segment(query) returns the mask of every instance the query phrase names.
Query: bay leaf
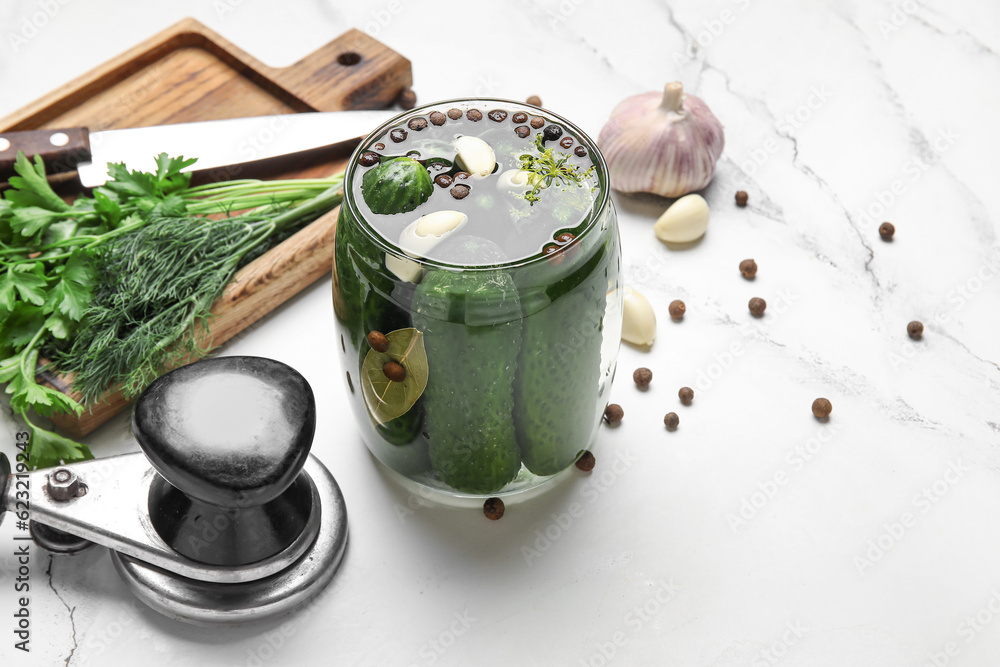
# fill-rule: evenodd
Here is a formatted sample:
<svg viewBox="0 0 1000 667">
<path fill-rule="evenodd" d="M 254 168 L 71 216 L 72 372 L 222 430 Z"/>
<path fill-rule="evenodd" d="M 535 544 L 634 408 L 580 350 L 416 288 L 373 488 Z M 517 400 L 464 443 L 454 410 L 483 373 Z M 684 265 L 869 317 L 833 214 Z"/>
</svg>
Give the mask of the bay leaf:
<svg viewBox="0 0 1000 667">
<path fill-rule="evenodd" d="M 389 345 L 387 352 L 368 351 L 362 364 L 361 381 L 364 396 L 369 412 L 377 423 L 385 423 L 408 412 L 424 392 L 428 377 L 428 364 L 423 341 L 423 333 L 414 328 L 394 330 L 386 335 Z M 406 375 L 402 382 L 392 382 L 383 372 L 383 365 L 389 361 L 395 361 L 404 367 Z"/>
</svg>

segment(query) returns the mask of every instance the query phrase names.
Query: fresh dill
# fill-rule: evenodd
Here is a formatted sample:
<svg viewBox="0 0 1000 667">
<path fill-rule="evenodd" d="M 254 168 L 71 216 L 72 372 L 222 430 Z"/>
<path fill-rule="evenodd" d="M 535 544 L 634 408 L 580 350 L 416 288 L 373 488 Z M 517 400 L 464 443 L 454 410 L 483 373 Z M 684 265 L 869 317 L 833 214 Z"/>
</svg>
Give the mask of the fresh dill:
<svg viewBox="0 0 1000 667">
<path fill-rule="evenodd" d="M 555 153 L 552 148 L 545 147 L 543 133 L 537 133 L 534 143 L 538 151 L 537 155 L 526 153 L 519 155 L 520 170 L 531 172 L 529 179 L 532 189 L 524 194 L 523 198 L 532 205 L 540 200 L 540 194 L 542 189 L 555 185 L 574 185 L 578 187 L 584 187 L 586 183 L 592 176 L 594 172 L 594 165 L 583 171 L 579 165 L 569 162 L 571 155 L 565 152 Z"/>
</svg>

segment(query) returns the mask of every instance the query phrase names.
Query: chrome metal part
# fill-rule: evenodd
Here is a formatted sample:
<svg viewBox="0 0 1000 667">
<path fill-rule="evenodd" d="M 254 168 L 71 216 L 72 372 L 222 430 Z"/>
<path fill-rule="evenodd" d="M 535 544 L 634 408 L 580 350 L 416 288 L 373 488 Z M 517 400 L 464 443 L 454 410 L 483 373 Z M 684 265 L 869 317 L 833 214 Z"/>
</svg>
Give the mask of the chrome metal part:
<svg viewBox="0 0 1000 667">
<path fill-rule="evenodd" d="M 200 625 L 258 621 L 290 612 L 317 594 L 328 584 L 339 566 L 346 548 L 348 534 L 346 509 L 343 496 L 335 480 L 323 464 L 315 456 L 310 456 L 304 467 L 303 474 L 308 474 L 316 488 L 322 515 L 316 538 L 294 564 L 282 571 L 260 580 L 230 584 L 214 584 L 181 577 L 122 553 L 113 553 L 112 558 L 117 570 L 136 596 L 152 608 L 172 618 Z"/>
<path fill-rule="evenodd" d="M 33 541 L 43 549 L 53 554 L 70 555 L 82 552 L 94 547 L 95 543 L 78 536 L 53 528 L 42 523 L 31 521 L 29 525 L 29 531 Z"/>
<path fill-rule="evenodd" d="M 151 524 L 148 509 L 149 488 L 157 474 L 141 452 L 72 464 L 72 469 L 81 484 L 90 488 L 87 494 L 62 501 L 50 497 L 49 493 L 34 490 L 47 488 L 49 471 L 30 472 L 32 520 L 81 537 L 136 559 L 184 577 L 205 582 L 232 584 L 262 579 L 279 573 L 293 564 L 305 553 L 312 550 L 320 529 L 323 500 L 312 482 L 313 511 L 299 538 L 290 546 L 274 556 L 243 566 L 225 566 L 204 564 L 183 556 L 166 544 Z"/>
<path fill-rule="evenodd" d="M 77 475 L 71 470 L 67 468 L 59 468 L 47 475 L 47 480 L 46 489 L 49 496 L 53 499 L 59 501 L 66 501 L 84 494 L 87 492 L 87 487 L 81 483 Z"/>
</svg>

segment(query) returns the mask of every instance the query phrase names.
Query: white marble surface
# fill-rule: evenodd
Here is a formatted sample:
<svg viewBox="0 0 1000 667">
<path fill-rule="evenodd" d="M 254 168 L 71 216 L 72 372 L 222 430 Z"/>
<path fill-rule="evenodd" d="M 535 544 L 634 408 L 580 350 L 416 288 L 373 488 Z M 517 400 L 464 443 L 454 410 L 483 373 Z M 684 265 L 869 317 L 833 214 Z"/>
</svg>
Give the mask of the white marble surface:
<svg viewBox="0 0 1000 667">
<path fill-rule="evenodd" d="M 546 0 L 497 3 L 188 1 L 158 4 L 104 0 L 9 0 L 0 5 L 0 115 L 6 114 L 186 15 L 194 16 L 267 63 L 287 65 L 352 25 L 363 28 L 411 58 L 420 100 L 487 94 L 521 99 L 533 93 L 595 135 L 618 99 L 678 79 L 709 103 L 728 131 L 716 179 L 705 194 L 714 212 L 708 235 L 691 249 L 672 251 L 655 240 L 650 226 L 665 204 L 653 198 L 618 196 L 627 281 L 652 299 L 661 325 L 651 352 L 623 347 L 614 399 L 626 409 L 624 424 L 600 434 L 597 468 L 490 523 L 477 513 L 435 508 L 406 512 L 408 496 L 379 472 L 357 437 L 337 376 L 329 279 L 318 283 L 226 348 L 226 353 L 266 355 L 296 366 L 311 380 L 323 408 L 314 449 L 336 475 L 346 495 L 352 528 L 349 552 L 331 587 L 313 606 L 278 625 L 205 630 L 168 621 L 133 601 L 101 551 L 70 559 L 36 555 L 32 567 L 33 653 L 12 650 L 13 570 L 10 522 L 0 532 L 0 663 L 50 665 L 509 665 L 994 665 L 1000 650 L 1000 342 L 1000 246 L 997 239 L 1000 169 L 992 152 L 1000 143 L 1000 6 L 992 2 L 730 1 Z M 89 438 L 98 455 L 134 449 L 122 417 Z M 835 412 L 827 425 L 814 421 L 809 406 L 817 395 L 831 398 Z M 655 371 L 651 390 L 638 393 L 628 376 L 640 365 Z M 761 266 L 755 283 L 741 280 L 736 265 L 749 256 Z M 671 323 L 665 305 L 676 297 L 688 303 L 684 323 Z M 754 295 L 771 304 L 763 320 L 750 319 L 745 304 Z M 897 224 L 896 241 L 881 243 L 875 228 L 885 218 Z M 926 323 L 924 340 L 910 342 L 904 326 L 914 318 Z M 696 387 L 695 404 L 681 407 L 675 395 L 681 385 Z M 680 414 L 680 429 L 666 433 L 660 419 L 670 409 Z M 4 416 L 1 445 L 9 452 L 14 425 Z M 736 189 L 749 190 L 750 207 L 733 206 Z"/>
</svg>

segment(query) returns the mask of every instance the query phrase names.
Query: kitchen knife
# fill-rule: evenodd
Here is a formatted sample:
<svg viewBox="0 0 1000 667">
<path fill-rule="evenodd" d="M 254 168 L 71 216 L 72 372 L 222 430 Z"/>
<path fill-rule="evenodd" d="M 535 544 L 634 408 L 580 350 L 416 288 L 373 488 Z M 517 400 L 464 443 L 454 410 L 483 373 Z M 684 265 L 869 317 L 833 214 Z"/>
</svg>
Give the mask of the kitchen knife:
<svg viewBox="0 0 1000 667">
<path fill-rule="evenodd" d="M 204 170 L 281 156 L 359 139 L 399 112 L 390 110 L 364 110 L 360 111 L 311 112 L 217 120 L 90 132 L 85 128 L 51 129 L 24 131 L 0 132 L 0 182 L 4 182 L 15 173 L 13 168 L 17 153 L 22 150 L 29 158 L 39 154 L 44 160 L 48 174 L 77 171 L 82 185 L 94 188 L 107 182 L 107 163 L 124 163 L 130 170 L 155 171 L 155 157 L 163 151 L 172 157 L 195 157 L 198 162 L 187 170 Z"/>
</svg>

